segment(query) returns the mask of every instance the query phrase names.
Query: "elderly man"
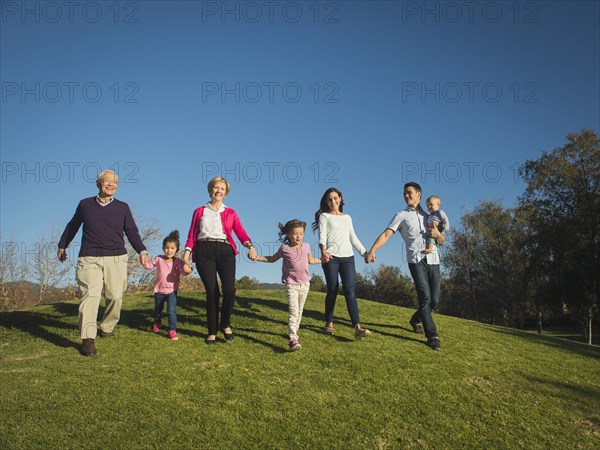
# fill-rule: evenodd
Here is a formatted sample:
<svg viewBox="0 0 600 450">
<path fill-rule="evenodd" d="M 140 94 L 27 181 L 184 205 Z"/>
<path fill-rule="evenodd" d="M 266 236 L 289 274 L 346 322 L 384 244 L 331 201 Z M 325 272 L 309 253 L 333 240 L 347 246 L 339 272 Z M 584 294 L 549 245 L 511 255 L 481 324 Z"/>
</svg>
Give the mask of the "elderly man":
<svg viewBox="0 0 600 450">
<path fill-rule="evenodd" d="M 427 236 L 434 237 L 441 246 L 445 243 L 445 236 L 436 228 L 427 228 L 427 215 L 420 206 L 421 194 L 421 186 L 413 181 L 404 185 L 404 199 L 407 205 L 405 209 L 395 214 L 388 226 L 376 240 L 365 257 L 367 263 L 374 261 L 376 257 L 375 252 L 384 245 L 395 232 L 399 232 L 405 242 L 409 269 L 415 285 L 419 302 L 418 309 L 412 317 L 410 323 L 415 333 L 422 333 L 424 328 L 427 344 L 432 350 L 441 350 L 441 345 L 431 312 L 439 302 L 441 281 L 439 252 L 435 246 L 432 253 L 424 254 Z"/>
<path fill-rule="evenodd" d="M 96 183 L 99 190 L 98 195 L 81 200 L 73 217 L 67 225 L 58 243 L 58 258 L 61 262 L 67 259 L 66 249 L 83 223 L 82 242 L 77 265 L 77 281 L 83 294 L 79 308 L 79 325 L 81 337 L 83 341 L 82 354 L 86 356 L 96 355 L 95 340 L 97 333 L 97 317 L 103 288 L 106 301 L 106 307 L 100 326 L 100 336 L 104 338 L 114 336 L 114 328 L 119 321 L 123 295 L 127 285 L 127 253 L 124 240 L 124 233 L 133 247 L 140 255 L 140 261 L 143 265 L 148 261 L 147 252 L 128 205 L 114 198 L 118 185 L 118 177 L 112 170 L 105 170 L 98 175 Z"/>
</svg>

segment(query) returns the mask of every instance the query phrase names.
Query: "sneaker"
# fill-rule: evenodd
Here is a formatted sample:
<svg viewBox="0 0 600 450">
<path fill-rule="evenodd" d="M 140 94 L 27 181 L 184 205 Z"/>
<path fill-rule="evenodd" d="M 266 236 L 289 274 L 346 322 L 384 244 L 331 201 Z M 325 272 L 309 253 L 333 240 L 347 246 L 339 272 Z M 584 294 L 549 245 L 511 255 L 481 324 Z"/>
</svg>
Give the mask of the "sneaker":
<svg viewBox="0 0 600 450">
<path fill-rule="evenodd" d="M 438 337 L 432 337 L 427 340 L 427 344 L 431 349 L 436 350 L 441 350 L 441 343 Z"/>
<path fill-rule="evenodd" d="M 113 337 L 114 335 L 114 330 L 110 332 L 106 332 L 101 329 L 100 328 L 99 333 L 100 337 L 102 338 L 106 338 Z"/>
<path fill-rule="evenodd" d="M 153 324 L 152 332 L 157 333 L 159 333 L 160 332 L 161 322 L 157 321 L 156 320 Z"/>
<path fill-rule="evenodd" d="M 326 325 L 323 330 L 323 333 L 328 335 L 333 336 L 335 333 L 333 323 L 326 323 Z"/>
<path fill-rule="evenodd" d="M 423 334 L 423 329 L 420 323 L 415 323 L 411 321 L 409 321 L 410 324 L 413 329 L 413 332 L 417 334 Z"/>
<path fill-rule="evenodd" d="M 292 351 L 300 350 L 302 347 L 298 340 L 291 340 L 289 343 L 289 351 L 294 352 Z"/>
<path fill-rule="evenodd" d="M 83 339 L 83 343 L 81 353 L 85 356 L 95 356 L 97 352 L 95 347 L 94 340 L 95 339 Z"/>
<path fill-rule="evenodd" d="M 360 330 L 356 330 L 355 333 L 355 338 L 358 339 L 369 336 L 371 333 L 368 329 L 362 328 Z"/>
<path fill-rule="evenodd" d="M 177 340 L 179 339 L 175 330 L 169 330 L 168 337 L 171 340 Z"/>
</svg>

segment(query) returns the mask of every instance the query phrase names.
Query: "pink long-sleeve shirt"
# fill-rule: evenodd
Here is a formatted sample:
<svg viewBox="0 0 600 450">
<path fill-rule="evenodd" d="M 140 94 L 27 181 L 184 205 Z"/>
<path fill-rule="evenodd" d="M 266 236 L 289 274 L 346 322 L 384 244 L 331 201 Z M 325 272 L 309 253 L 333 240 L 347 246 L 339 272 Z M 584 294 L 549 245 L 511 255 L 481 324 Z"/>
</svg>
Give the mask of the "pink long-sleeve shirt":
<svg viewBox="0 0 600 450">
<path fill-rule="evenodd" d="M 251 240 L 243 227 L 237 214 L 232 208 L 226 207 L 220 214 L 223 230 L 226 236 L 236 255 L 239 253 L 233 238 L 232 232 L 236 234 L 237 237 L 242 244 Z M 205 206 L 201 206 L 194 211 L 185 248 L 193 251 L 194 246 L 197 242 L 200 229 L 200 223 L 204 212 Z"/>
<path fill-rule="evenodd" d="M 157 268 L 154 290 L 155 293 L 168 294 L 178 290 L 181 275 L 187 276 L 189 274 L 184 271 L 184 264 L 182 260 L 174 257 L 171 262 L 167 262 L 164 255 L 159 255 L 144 265 L 145 269 L 149 270 L 155 267 Z"/>
</svg>

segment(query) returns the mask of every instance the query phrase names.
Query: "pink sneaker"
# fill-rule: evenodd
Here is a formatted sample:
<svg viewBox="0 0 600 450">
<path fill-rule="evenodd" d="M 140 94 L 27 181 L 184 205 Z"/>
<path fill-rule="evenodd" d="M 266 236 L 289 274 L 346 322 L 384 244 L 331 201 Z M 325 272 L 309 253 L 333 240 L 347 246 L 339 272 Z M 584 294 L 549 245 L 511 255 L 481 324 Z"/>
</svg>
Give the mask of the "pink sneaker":
<svg viewBox="0 0 600 450">
<path fill-rule="evenodd" d="M 292 352 L 298 350 L 300 350 L 302 347 L 298 340 L 291 340 L 289 343 L 289 351 Z"/>
<path fill-rule="evenodd" d="M 155 321 L 153 325 L 152 332 L 157 333 L 159 333 L 160 332 L 161 322 Z"/>
<path fill-rule="evenodd" d="M 168 336 L 170 340 L 177 340 L 179 339 L 175 330 L 169 330 L 169 332 Z"/>
</svg>

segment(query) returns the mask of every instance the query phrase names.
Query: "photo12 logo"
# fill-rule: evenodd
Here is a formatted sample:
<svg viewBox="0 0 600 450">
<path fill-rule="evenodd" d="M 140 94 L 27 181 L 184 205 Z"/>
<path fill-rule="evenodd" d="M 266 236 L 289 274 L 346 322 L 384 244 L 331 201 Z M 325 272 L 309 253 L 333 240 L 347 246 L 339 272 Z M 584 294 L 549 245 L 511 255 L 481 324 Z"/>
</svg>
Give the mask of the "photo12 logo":
<svg viewBox="0 0 600 450">
<path fill-rule="evenodd" d="M 311 181 L 315 183 L 338 183 L 339 165 L 334 162 L 316 162 L 306 165 L 294 161 L 287 162 L 267 161 L 259 162 L 253 161 L 244 163 L 240 162 L 231 163 L 210 161 L 202 163 L 202 182 L 206 183 L 215 176 L 222 176 L 232 182 L 257 183 L 261 182 L 272 183 L 284 182 L 289 183 L 297 183 L 303 181 Z"/>
<path fill-rule="evenodd" d="M 94 81 L 83 82 L 73 81 L 26 82 L 7 81 L 1 83 L 1 103 L 7 103 L 11 102 L 30 103 L 97 103 L 104 99 L 116 103 L 132 104 L 141 102 L 137 96 L 140 90 L 136 82 L 114 82 L 102 84 Z"/>
<path fill-rule="evenodd" d="M 338 14 L 340 9 L 338 2 L 308 1 L 297 2 L 291 1 L 282 2 L 274 1 L 263 1 L 259 2 L 251 1 L 204 1 L 202 4 L 201 19 L 203 23 L 218 21 L 222 23 L 297 23 L 303 21 L 309 21 L 313 23 L 334 24 L 339 22 Z"/>
<path fill-rule="evenodd" d="M 133 162 L 127 162 L 123 164 L 116 162 L 109 165 L 102 165 L 97 162 L 77 162 L 71 161 L 57 162 L 53 161 L 47 162 L 29 162 L 3 161 L 1 164 L 1 180 L 2 184 L 11 182 L 24 183 L 57 183 L 62 182 L 73 183 L 81 181 L 88 183 L 96 183 L 97 177 L 102 170 L 107 169 L 114 171 L 119 178 L 119 183 L 138 183 L 139 179 L 136 177 L 139 171 L 139 167 L 137 163 Z"/>
<path fill-rule="evenodd" d="M 504 84 L 493 81 L 480 82 L 476 81 L 426 82 L 406 81 L 401 83 L 401 103 L 415 102 L 426 103 L 475 103 L 479 102 L 490 103 L 497 103 L 501 101 L 503 96 L 514 103 L 537 103 L 541 100 L 537 97 L 541 87 L 536 82 L 513 82 Z"/>
<path fill-rule="evenodd" d="M 417 22 L 424 24 L 429 23 L 448 23 L 452 24 L 459 23 L 497 23 L 503 20 L 515 23 L 530 24 L 539 22 L 538 15 L 540 8 L 538 2 L 522 1 L 483 2 L 473 1 L 458 2 L 452 1 L 401 1 L 401 17 L 402 23 Z"/>
<path fill-rule="evenodd" d="M 33 264 L 37 260 L 51 261 L 55 260 L 58 247 L 58 242 L 42 238 L 41 240 L 35 241 L 23 241 L 19 242 L 14 240 L 3 241 L 1 247 L 1 255 L 3 261 L 12 261 L 27 264 Z M 73 241 L 66 250 L 69 261 L 76 261 L 79 251 L 80 243 Z"/>
<path fill-rule="evenodd" d="M 274 103 L 278 102 L 297 103 L 303 99 L 317 103 L 340 103 L 338 96 L 340 89 L 337 83 L 330 81 L 322 83 L 317 81 L 303 87 L 300 83 L 294 81 L 282 82 L 274 81 L 252 82 L 220 82 L 210 81 L 201 83 L 202 103 L 216 102 L 221 103 Z"/>
<path fill-rule="evenodd" d="M 103 2 L 49 1 L 2 1 L 0 8 L 2 23 L 51 23 L 97 23 L 104 21 L 115 23 L 135 24 L 139 22 L 138 14 L 140 9 L 138 2 L 122 1 Z"/>
<path fill-rule="evenodd" d="M 503 168 L 502 164 L 492 161 L 481 162 L 477 161 L 463 161 L 461 162 L 453 161 L 441 163 L 437 162 L 411 161 L 413 162 L 402 162 L 401 168 L 402 182 L 416 181 L 420 183 L 424 183 L 433 182 L 438 183 L 442 182 L 447 183 L 478 183 L 482 182 L 489 183 L 497 183 L 501 181 L 510 173 L 510 180 L 515 183 L 521 182 L 520 171 L 523 167 L 523 163 L 515 162 L 508 166 Z"/>
</svg>

